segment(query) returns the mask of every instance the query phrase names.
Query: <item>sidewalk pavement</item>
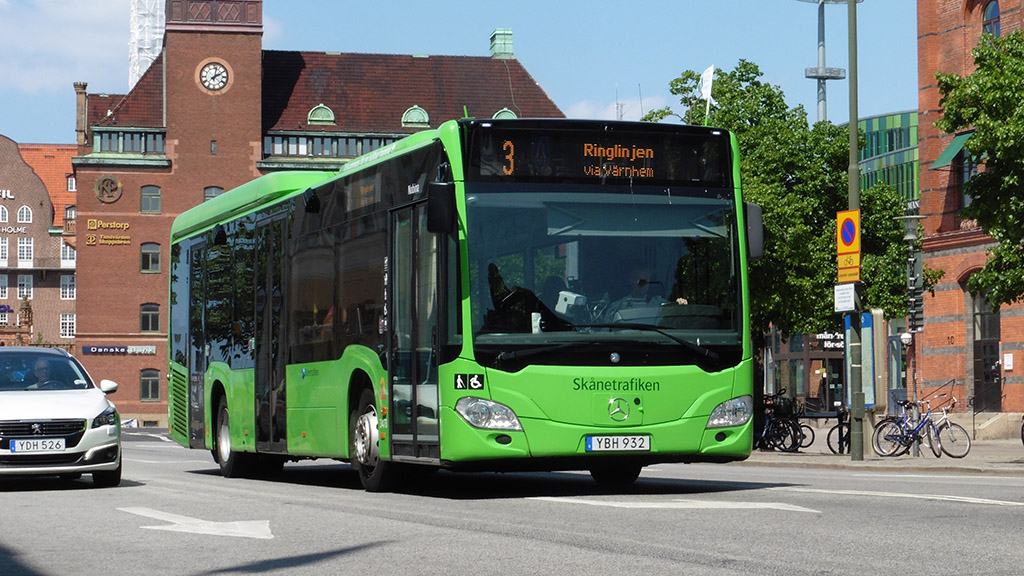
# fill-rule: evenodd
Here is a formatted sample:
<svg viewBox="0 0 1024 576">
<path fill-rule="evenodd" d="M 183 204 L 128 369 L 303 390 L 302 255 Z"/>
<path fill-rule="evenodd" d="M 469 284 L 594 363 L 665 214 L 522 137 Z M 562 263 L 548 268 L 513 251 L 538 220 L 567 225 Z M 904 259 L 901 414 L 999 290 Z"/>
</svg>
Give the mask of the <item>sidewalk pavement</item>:
<svg viewBox="0 0 1024 576">
<path fill-rule="evenodd" d="M 749 458 L 739 465 L 839 468 L 880 471 L 909 471 L 946 472 L 1024 476 L 1024 444 L 1019 440 L 974 440 L 969 452 L 964 458 L 956 459 L 943 454 L 940 458 L 936 458 L 929 448 L 922 448 L 920 456 L 915 457 L 910 453 L 896 457 L 880 457 L 872 450 L 870 443 L 866 443 L 862 460 L 854 461 L 849 454 L 834 454 L 828 449 L 824 435 L 818 434 L 813 444 L 794 453 L 754 450 Z"/>
</svg>

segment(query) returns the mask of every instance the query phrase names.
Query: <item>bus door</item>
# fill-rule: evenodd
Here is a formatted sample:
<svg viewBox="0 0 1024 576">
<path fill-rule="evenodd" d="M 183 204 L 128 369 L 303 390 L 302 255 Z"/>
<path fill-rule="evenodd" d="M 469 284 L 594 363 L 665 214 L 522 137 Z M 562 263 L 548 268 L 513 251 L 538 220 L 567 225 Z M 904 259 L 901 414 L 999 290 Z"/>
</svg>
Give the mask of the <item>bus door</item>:
<svg viewBox="0 0 1024 576">
<path fill-rule="evenodd" d="M 428 232 L 426 224 L 426 201 L 391 210 L 390 219 L 389 277 L 387 284 L 389 308 L 388 367 L 391 387 L 390 398 L 392 454 L 396 460 L 439 463 L 438 389 L 437 385 L 438 345 L 437 333 L 439 296 L 438 235 Z"/>
<path fill-rule="evenodd" d="M 286 359 L 285 339 L 281 328 L 287 324 L 283 317 L 286 313 L 285 274 L 287 226 L 287 221 L 283 214 L 257 223 L 257 253 L 255 271 L 255 380 L 254 384 L 256 444 L 257 450 L 263 452 L 283 452 L 287 450 L 285 367 Z"/>
<path fill-rule="evenodd" d="M 179 293 L 178 298 L 186 297 L 195 304 L 187 307 L 189 315 L 188 322 L 189 332 L 188 337 L 192 345 L 187 348 L 191 357 L 184 363 L 188 366 L 189 380 L 189 447 L 202 449 L 205 445 L 205 418 L 204 414 L 205 394 L 205 372 L 208 364 L 205 329 L 206 295 L 206 241 L 198 241 L 188 249 L 189 283 L 187 296 Z"/>
</svg>

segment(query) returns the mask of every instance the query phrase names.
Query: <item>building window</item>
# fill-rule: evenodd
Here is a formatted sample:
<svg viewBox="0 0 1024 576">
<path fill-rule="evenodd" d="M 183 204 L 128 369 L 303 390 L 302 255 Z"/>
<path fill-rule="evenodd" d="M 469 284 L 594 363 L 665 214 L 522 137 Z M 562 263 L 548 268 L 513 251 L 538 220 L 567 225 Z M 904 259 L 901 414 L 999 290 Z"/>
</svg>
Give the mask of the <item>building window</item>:
<svg viewBox="0 0 1024 576">
<path fill-rule="evenodd" d="M 4 206 L 0 206 L 0 223 L 7 223 L 9 218 L 7 208 Z"/>
<path fill-rule="evenodd" d="M 145 369 L 140 371 L 140 400 L 144 402 L 160 402 L 160 371 L 156 369 Z"/>
<path fill-rule="evenodd" d="M 160 273 L 160 245 L 156 243 L 143 243 L 141 246 L 141 271 L 144 273 Z"/>
<path fill-rule="evenodd" d="M 0 238 L 0 264 L 6 266 L 7 261 L 9 256 L 8 253 L 8 238 L 4 237 L 5 238 Z"/>
<path fill-rule="evenodd" d="M 72 313 L 62 313 L 60 316 L 60 336 L 63 338 L 74 338 L 76 329 L 76 315 Z"/>
<path fill-rule="evenodd" d="M 60 298 L 63 300 L 72 300 L 76 298 L 76 277 L 73 275 L 60 275 Z"/>
<path fill-rule="evenodd" d="M 1000 36 L 1000 11 L 998 1 L 993 0 L 986 4 L 983 13 L 983 33 L 989 33 L 995 36 Z"/>
<path fill-rule="evenodd" d="M 77 216 L 77 208 L 74 204 L 65 206 L 64 215 L 65 220 L 75 220 Z"/>
<path fill-rule="evenodd" d="M 76 250 L 65 242 L 62 242 L 61 249 L 61 258 L 62 268 L 67 263 L 73 266 L 76 259 Z"/>
<path fill-rule="evenodd" d="M 9 296 L 8 281 L 8 277 L 5 273 L 4 275 L 0 275 L 0 299 L 7 299 Z"/>
<path fill-rule="evenodd" d="M 307 117 L 308 124 L 313 125 L 335 125 L 335 116 L 332 110 L 328 107 L 321 103 L 310 110 Z"/>
<path fill-rule="evenodd" d="M 8 326 L 9 320 L 8 313 L 4 312 L 6 313 L 0 313 L 0 326 L 4 326 L 4 327 Z"/>
<path fill-rule="evenodd" d="M 959 208 L 965 208 L 971 204 L 971 198 L 966 192 L 966 184 L 974 177 L 978 175 L 978 164 L 962 149 L 957 155 L 952 164 L 954 171 L 954 184 L 957 189 L 959 196 L 960 204 Z"/>
<path fill-rule="evenodd" d="M 493 119 L 515 119 L 519 117 L 511 110 L 506 107 L 497 112 L 493 115 Z"/>
<path fill-rule="evenodd" d="M 161 213 L 161 189 L 157 186 L 148 185 L 141 188 L 141 195 L 140 212 L 146 214 L 157 214 Z"/>
<path fill-rule="evenodd" d="M 34 254 L 34 238 L 30 237 L 20 237 L 18 240 L 18 259 L 19 267 L 27 266 L 31 267 Z"/>
<path fill-rule="evenodd" d="M 215 186 L 212 186 L 204 188 L 204 202 L 216 197 L 223 193 L 223 189 Z"/>
<path fill-rule="evenodd" d="M 33 275 L 28 275 L 18 274 L 18 292 L 17 296 L 19 300 L 27 299 L 31 300 L 33 296 Z"/>
<path fill-rule="evenodd" d="M 159 332 L 160 309 L 159 305 L 154 303 L 141 304 L 140 311 L 140 332 Z"/>
<path fill-rule="evenodd" d="M 22 206 L 18 211 L 17 215 L 18 223 L 32 223 L 32 210 L 27 206 Z"/>
<path fill-rule="evenodd" d="M 77 192 L 77 186 L 76 177 L 70 174 L 67 178 L 67 192 Z"/>
<path fill-rule="evenodd" d="M 402 126 L 413 127 L 429 127 L 429 115 L 425 110 L 417 105 L 414 105 L 406 110 L 401 117 L 401 122 Z"/>
</svg>

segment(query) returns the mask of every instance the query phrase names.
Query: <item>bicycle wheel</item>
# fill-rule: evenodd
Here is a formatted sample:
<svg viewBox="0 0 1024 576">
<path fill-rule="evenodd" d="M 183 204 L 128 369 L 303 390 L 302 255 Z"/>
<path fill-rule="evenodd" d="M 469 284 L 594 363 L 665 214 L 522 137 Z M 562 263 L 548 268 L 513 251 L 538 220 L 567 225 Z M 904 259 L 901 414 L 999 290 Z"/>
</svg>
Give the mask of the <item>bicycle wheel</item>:
<svg viewBox="0 0 1024 576">
<path fill-rule="evenodd" d="M 927 438 L 930 449 L 936 458 L 940 458 L 943 452 L 941 440 L 940 440 L 937 427 L 935 426 L 934 422 L 929 421 L 922 432 L 922 436 Z"/>
<path fill-rule="evenodd" d="M 811 446 L 815 438 L 815 433 L 813 428 L 806 424 L 800 424 L 801 439 L 800 446 L 802 448 L 806 448 Z"/>
<path fill-rule="evenodd" d="M 875 426 L 872 438 L 872 444 L 877 454 L 884 457 L 891 456 L 897 456 L 906 452 L 909 447 L 905 442 L 906 433 L 897 419 L 888 418 L 882 420 Z"/>
<path fill-rule="evenodd" d="M 840 424 L 832 426 L 827 434 L 826 440 L 828 447 L 833 454 L 844 454 L 848 452 L 849 448 L 849 442 L 850 434 L 848 425 L 843 425 L 843 433 L 841 438 L 839 432 Z"/>
<path fill-rule="evenodd" d="M 938 434 L 940 438 L 942 451 L 947 455 L 954 458 L 962 458 L 967 455 L 971 447 L 971 440 L 969 434 L 963 427 L 958 424 L 950 422 L 944 422 L 938 429 Z"/>
<path fill-rule="evenodd" d="M 773 447 L 780 451 L 787 452 L 794 452 L 800 447 L 799 430 L 792 421 L 784 419 L 778 419 L 773 422 L 769 433 Z"/>
</svg>

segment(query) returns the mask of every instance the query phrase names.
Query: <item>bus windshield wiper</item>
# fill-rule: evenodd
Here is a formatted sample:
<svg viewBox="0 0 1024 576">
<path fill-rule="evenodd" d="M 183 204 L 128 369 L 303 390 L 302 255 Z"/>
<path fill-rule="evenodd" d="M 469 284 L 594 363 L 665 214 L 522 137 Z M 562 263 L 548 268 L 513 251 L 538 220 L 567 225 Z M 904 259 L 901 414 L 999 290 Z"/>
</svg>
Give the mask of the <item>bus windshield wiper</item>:
<svg viewBox="0 0 1024 576">
<path fill-rule="evenodd" d="M 655 326 L 646 324 L 630 323 L 603 323 L 599 324 L 576 325 L 576 329 L 583 328 L 633 329 L 636 330 L 654 332 L 664 336 L 677 343 L 682 347 L 699 357 L 717 363 L 720 358 L 719 354 L 709 348 L 688 341 L 677 337 Z"/>
<path fill-rule="evenodd" d="M 527 358 L 538 355 L 573 347 L 586 346 L 593 344 L 593 342 L 586 341 L 569 342 L 529 348 L 517 350 L 500 352 L 495 359 L 495 367 L 499 366 L 503 361 L 507 361 Z"/>
</svg>

